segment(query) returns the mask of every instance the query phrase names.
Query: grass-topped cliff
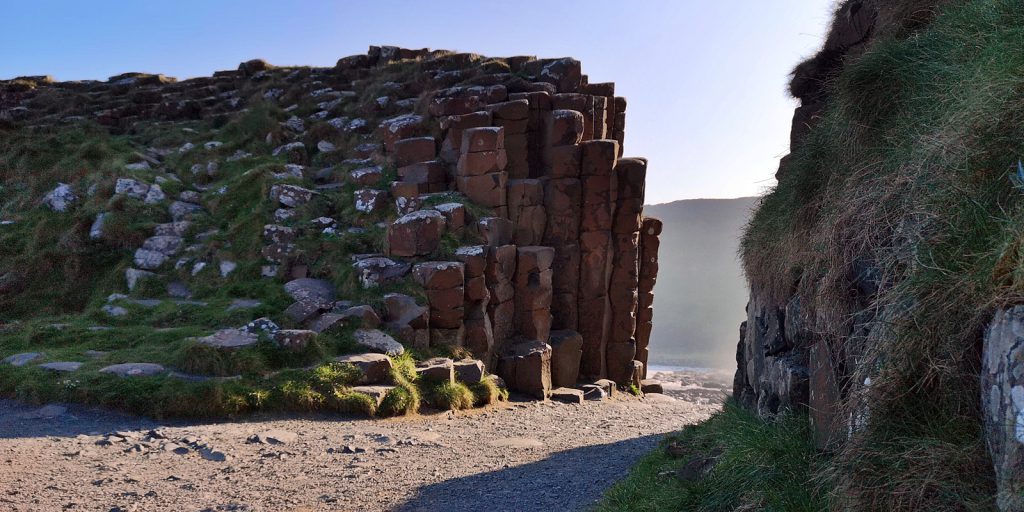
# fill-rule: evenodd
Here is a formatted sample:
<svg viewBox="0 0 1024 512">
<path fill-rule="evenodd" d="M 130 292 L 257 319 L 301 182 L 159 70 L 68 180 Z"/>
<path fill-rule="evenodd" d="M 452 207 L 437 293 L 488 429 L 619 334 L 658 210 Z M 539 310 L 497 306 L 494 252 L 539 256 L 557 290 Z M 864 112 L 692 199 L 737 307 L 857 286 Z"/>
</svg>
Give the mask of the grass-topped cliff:
<svg viewBox="0 0 1024 512">
<path fill-rule="evenodd" d="M 772 331 L 794 362 L 794 375 L 809 371 L 810 405 L 819 432 L 792 428 L 792 413 L 808 422 L 802 403 L 778 420 L 758 420 L 777 427 L 755 443 L 744 437 L 752 418 L 726 421 L 734 412 L 709 423 L 721 453 L 708 478 L 750 490 L 746 493 L 702 485 L 666 483 L 682 503 L 709 503 L 700 510 L 790 510 L 788 486 L 770 475 L 802 479 L 808 510 L 990 510 L 996 505 L 992 464 L 986 450 L 979 383 L 983 332 L 997 307 L 1020 302 L 1024 288 L 1024 182 L 1019 172 L 1024 146 L 1024 11 L 1019 0 L 973 0 L 951 2 L 843 2 L 825 51 L 797 68 L 793 86 L 805 106 L 798 110 L 791 154 L 783 160 L 776 187 L 765 196 L 744 233 L 741 251 L 753 298 L 774 313 L 785 332 Z M 776 453 L 778 460 L 759 459 L 760 471 L 745 475 L 730 462 L 774 447 L 772 439 L 782 433 L 811 440 L 816 433 L 821 455 L 809 460 L 803 448 Z M 820 360 L 806 353 L 823 346 L 838 395 L 834 404 L 826 401 Z M 660 457 L 637 469 L 649 478 L 683 466 L 690 458 Z M 630 510 L 659 510 L 639 496 Z M 794 458 L 801 460 L 802 471 L 792 472 Z M 831 428 L 820 420 L 832 417 Z M 815 404 L 832 405 L 828 412 Z"/>
</svg>

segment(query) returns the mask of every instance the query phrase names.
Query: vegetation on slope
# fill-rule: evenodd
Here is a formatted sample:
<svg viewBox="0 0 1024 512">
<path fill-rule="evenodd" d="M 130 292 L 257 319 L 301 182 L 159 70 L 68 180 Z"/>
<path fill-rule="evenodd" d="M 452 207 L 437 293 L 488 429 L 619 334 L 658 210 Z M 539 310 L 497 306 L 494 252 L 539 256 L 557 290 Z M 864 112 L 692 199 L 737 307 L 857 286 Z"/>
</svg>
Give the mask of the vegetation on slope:
<svg viewBox="0 0 1024 512">
<path fill-rule="evenodd" d="M 1024 289 L 1024 187 L 1015 176 L 1024 153 L 1024 12 L 1016 0 L 977 0 L 944 4 L 928 26 L 908 33 L 878 37 L 861 57 L 846 62 L 842 72 L 829 84 L 830 102 L 822 118 L 793 153 L 785 175 L 756 212 L 741 243 L 745 267 L 753 288 L 780 300 L 797 293 L 820 322 L 814 327 L 841 352 L 859 354 L 847 341 L 854 314 L 866 307 L 852 299 L 851 288 L 868 278 L 880 287 L 865 309 L 876 313 L 876 327 L 885 322 L 886 333 L 860 355 L 850 382 L 871 384 L 847 399 L 845 414 L 854 414 L 863 424 L 829 463 L 823 479 L 835 507 L 878 510 L 947 510 L 984 509 L 992 506 L 991 470 L 981 435 L 978 383 L 981 331 L 995 306 L 1021 300 Z"/>
<path fill-rule="evenodd" d="M 773 420 L 761 419 L 730 400 L 722 410 L 703 423 L 689 426 L 665 439 L 662 446 L 639 462 L 629 477 L 608 491 L 598 510 L 602 512 L 655 512 L 673 510 L 723 511 L 760 510 L 795 512 L 825 511 L 824 501 L 813 485 L 806 485 L 821 460 L 810 445 L 806 415 L 784 415 Z"/>
<path fill-rule="evenodd" d="M 417 381 L 411 357 L 395 360 L 394 388 L 379 407 L 367 397 L 351 393 L 350 370 L 329 362 L 333 357 L 357 351 L 349 329 L 324 332 L 297 354 L 266 339 L 254 347 L 228 352 L 197 344 L 194 339 L 225 327 L 239 327 L 256 318 L 267 317 L 283 328 L 300 327 L 282 313 L 292 301 L 278 280 L 261 277 L 264 224 L 272 224 L 275 204 L 267 198 L 273 184 L 293 184 L 313 189 L 313 172 L 330 166 L 337 177 L 352 169 L 353 149 L 371 135 L 346 132 L 311 114 L 320 112 L 325 99 L 311 94 L 313 87 L 355 88 L 361 98 L 335 102 L 329 109 L 330 118 L 363 118 L 369 128 L 400 112 L 396 106 L 380 107 L 376 99 L 394 93 L 394 83 L 408 83 L 422 69 L 417 59 L 377 67 L 369 77 L 354 83 L 340 76 L 337 84 L 314 82 L 308 68 L 278 69 L 259 80 L 234 81 L 243 109 L 198 120 L 137 120 L 128 130 L 112 131 L 85 119 L 61 118 L 83 103 L 50 101 L 44 92 L 33 100 L 32 108 L 54 115 L 31 125 L 0 124 L 0 221 L 0 282 L 0 359 L 20 352 L 40 352 L 43 356 L 26 367 L 0 367 L 0 394 L 34 402 L 65 401 L 96 404 L 159 417 L 221 417 L 258 411 L 327 410 L 387 415 L 415 413 L 434 387 Z M 296 241 L 297 253 L 307 259 L 310 275 L 334 282 L 341 298 L 380 309 L 383 295 L 398 291 L 421 299 L 424 291 L 409 278 L 364 291 L 351 265 L 351 254 L 384 252 L 386 230 L 378 224 L 395 219 L 395 211 L 370 215 L 354 211 L 355 183 L 344 183 L 298 209 L 293 225 L 322 216 L 332 217 L 340 227 L 332 235 L 310 228 Z M 195 217 L 185 238 L 198 241 L 194 260 L 236 262 L 237 268 L 224 277 L 214 263 L 195 273 L 191 262 L 176 269 L 172 258 L 158 277 L 145 280 L 122 300 L 111 302 L 109 296 L 125 292 L 125 270 L 132 266 L 132 256 L 159 224 L 171 221 L 166 204 L 185 190 L 199 190 L 206 212 Z M 155 363 L 186 375 L 123 379 L 96 371 L 108 365 L 129 362 Z M 135 178 L 144 183 L 158 181 L 169 200 L 152 205 L 113 191 L 117 178 Z M 286 156 L 271 156 L 272 149 L 291 140 L 302 140 L 310 151 L 307 176 L 284 176 Z M 485 385 L 474 395 L 459 387 L 449 400 L 432 400 L 431 405 L 465 407 L 488 404 L 503 396 Z M 80 200 L 64 214 L 51 211 L 39 201 L 58 182 L 70 184 Z M 448 236 L 433 258 L 451 256 L 457 246 L 477 243 L 472 229 Z M 161 151 L 166 172 L 125 168 L 153 150 Z M 81 360 L 85 364 L 75 373 L 59 374 L 38 368 L 35 363 Z M 185 283 L 192 296 L 188 301 L 166 300 L 170 281 Z M 102 238 L 90 239 L 90 227 L 100 212 L 108 212 Z M 306 120 L 306 131 L 288 135 L 282 125 L 294 116 Z M 438 349 L 412 352 L 417 359 L 454 354 Z M 88 100 L 118 102 L 116 94 L 102 89 Z M 115 318 L 102 310 L 110 303 L 126 308 L 127 315 Z M 396 179 L 395 169 L 385 165 L 379 189 Z M 259 301 L 256 307 L 230 308 L 235 298 Z M 134 304 L 133 299 L 161 299 L 157 306 Z M 432 201 L 467 202 L 456 193 Z M 319 141 L 332 143 L 338 151 L 319 152 Z M 204 172 L 209 161 L 219 163 L 216 174 Z M 481 216 L 481 207 L 467 203 L 467 211 Z M 231 158 L 241 152 L 251 154 L 246 159 Z M 335 80 L 330 73 L 321 73 L 322 80 Z"/>
</svg>

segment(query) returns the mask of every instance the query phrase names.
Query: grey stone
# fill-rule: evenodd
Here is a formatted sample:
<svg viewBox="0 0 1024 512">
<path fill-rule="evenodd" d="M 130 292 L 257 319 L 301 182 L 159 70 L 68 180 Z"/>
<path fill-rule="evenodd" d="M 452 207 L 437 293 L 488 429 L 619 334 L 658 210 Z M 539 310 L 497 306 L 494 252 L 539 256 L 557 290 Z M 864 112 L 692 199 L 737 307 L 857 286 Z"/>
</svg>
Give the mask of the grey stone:
<svg viewBox="0 0 1024 512">
<path fill-rule="evenodd" d="M 203 208 L 198 205 L 181 201 L 174 201 L 169 207 L 169 213 L 175 222 L 184 221 L 201 212 Z"/>
<path fill-rule="evenodd" d="M 294 351 L 300 351 L 304 349 L 312 339 L 316 337 L 317 333 L 310 330 L 286 329 L 273 332 L 273 338 L 276 344 L 282 348 Z"/>
<path fill-rule="evenodd" d="M 410 271 L 411 265 L 407 263 L 400 263 L 385 257 L 373 257 L 358 261 L 353 265 L 357 270 L 360 282 L 364 289 L 374 288 L 382 284 L 402 278 Z"/>
<path fill-rule="evenodd" d="M 997 504 L 1001 510 L 1024 510 L 1024 372 L 1021 372 L 1020 361 L 1024 359 L 1024 305 L 996 311 L 985 333 L 982 354 L 981 393 L 982 414 L 985 428 L 984 435 L 995 472 L 997 488 Z"/>
<path fill-rule="evenodd" d="M 102 311 L 109 316 L 114 317 L 123 317 L 128 315 L 128 310 L 123 307 L 110 304 L 106 304 L 101 307 L 101 311 Z"/>
<path fill-rule="evenodd" d="M 600 386 L 593 384 L 585 384 L 578 387 L 584 394 L 584 400 L 597 401 L 602 400 L 608 396 L 608 393 Z"/>
<path fill-rule="evenodd" d="M 21 367 L 43 356 L 43 353 L 33 352 L 21 353 L 9 356 L 2 360 L 5 363 L 17 367 Z"/>
<path fill-rule="evenodd" d="M 192 293 L 185 284 L 179 281 L 173 281 L 168 283 L 166 288 L 168 296 L 181 299 L 189 299 L 192 297 Z"/>
<path fill-rule="evenodd" d="M 373 329 L 357 329 L 354 334 L 355 340 L 357 344 L 369 350 L 386 354 L 392 356 L 401 355 L 404 351 L 404 347 L 393 338 L 387 334 L 379 330 Z"/>
<path fill-rule="evenodd" d="M 90 228 L 89 235 L 90 239 L 97 240 L 102 238 L 104 234 L 104 230 L 103 230 L 106 219 L 109 214 L 106 212 L 100 212 L 96 217 Z"/>
<path fill-rule="evenodd" d="M 331 304 L 335 301 L 336 293 L 334 285 L 328 281 L 324 280 L 309 278 L 300 278 L 285 283 L 284 288 L 287 294 L 297 301 L 309 300 L 319 304 L 323 304 L 329 308 Z"/>
<path fill-rule="evenodd" d="M 265 333 L 272 334 L 280 329 L 277 324 L 268 318 L 259 318 L 250 322 L 241 329 L 246 332 L 256 334 Z"/>
<path fill-rule="evenodd" d="M 75 372 L 84 364 L 80 362 L 52 362 L 48 363 L 39 364 L 39 368 L 59 372 Z"/>
<path fill-rule="evenodd" d="M 147 363 L 123 363 L 105 367 L 99 370 L 100 373 L 109 373 L 123 377 L 132 377 L 153 376 L 162 374 L 166 372 L 165 368 L 159 364 Z"/>
<path fill-rule="evenodd" d="M 130 268 L 125 271 L 125 276 L 129 291 L 134 290 L 141 280 L 157 276 L 157 274 L 150 272 L 133 268 Z"/>
<path fill-rule="evenodd" d="M 293 321 L 297 323 L 303 323 L 312 319 L 321 312 L 327 309 L 327 304 L 317 302 L 310 300 L 299 300 L 285 309 L 284 314 Z"/>
<path fill-rule="evenodd" d="M 134 179 L 126 178 L 118 178 L 115 183 L 115 194 L 123 194 L 136 199 L 144 199 L 149 191 L 150 186 L 147 184 Z"/>
<path fill-rule="evenodd" d="M 56 187 L 45 195 L 41 202 L 55 212 L 66 212 L 77 201 L 77 197 L 71 189 L 70 185 L 59 183 Z"/>
<path fill-rule="evenodd" d="M 641 381 L 640 389 L 642 393 L 664 393 L 663 385 L 660 381 L 652 379 L 645 379 Z"/>
<path fill-rule="evenodd" d="M 156 270 L 167 260 L 168 256 L 160 252 L 141 248 L 136 250 L 133 259 L 135 266 L 148 270 Z"/>
<path fill-rule="evenodd" d="M 256 334 L 237 329 L 223 329 L 211 335 L 197 339 L 198 343 L 217 348 L 230 350 L 244 348 L 258 344 L 259 338 Z"/>
<path fill-rule="evenodd" d="M 166 200 L 166 196 L 159 184 L 153 184 L 149 189 L 145 197 L 144 202 L 147 204 L 157 204 Z"/>
<path fill-rule="evenodd" d="M 142 249 L 157 252 L 167 256 L 172 256 L 180 252 L 184 245 L 183 238 L 176 236 L 154 236 L 147 239 L 143 244 Z"/>
<path fill-rule="evenodd" d="M 219 268 L 221 276 L 225 278 L 233 272 L 237 267 L 237 263 L 230 261 L 220 261 Z"/>
</svg>

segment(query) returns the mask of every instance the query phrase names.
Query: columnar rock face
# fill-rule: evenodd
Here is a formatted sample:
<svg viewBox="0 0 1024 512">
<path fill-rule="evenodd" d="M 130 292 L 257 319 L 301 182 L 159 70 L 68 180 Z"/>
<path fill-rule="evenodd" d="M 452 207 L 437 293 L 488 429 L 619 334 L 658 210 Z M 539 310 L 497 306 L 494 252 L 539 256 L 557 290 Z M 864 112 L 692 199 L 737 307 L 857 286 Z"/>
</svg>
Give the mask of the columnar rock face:
<svg viewBox="0 0 1024 512">
<path fill-rule="evenodd" d="M 640 237 L 646 160 L 623 158 L 625 99 L 616 97 L 614 83 L 590 83 L 577 59 L 521 57 L 485 60 L 475 55 L 373 46 L 367 54 L 342 58 L 334 68 L 278 68 L 256 60 L 196 81 L 123 84 L 68 84 L 69 91 L 124 87 L 140 89 L 129 101 L 103 111 L 81 109 L 82 116 L 98 116 L 104 125 L 128 132 L 138 120 L 198 119 L 208 115 L 230 116 L 259 102 L 296 102 L 287 112 L 265 136 L 268 158 L 278 159 L 265 195 L 277 209 L 264 220 L 261 275 L 268 279 L 317 278 L 325 282 L 350 277 L 363 293 L 378 289 L 384 297 L 372 306 L 347 303 L 344 297 L 299 297 L 282 315 L 304 329 L 285 329 L 278 343 L 298 350 L 312 333 L 357 323 L 365 340 L 378 339 L 375 329 L 416 349 L 464 348 L 504 377 L 511 389 L 547 397 L 554 377 L 557 388 L 610 377 L 623 386 L 642 378 L 649 340 L 659 226 L 655 221 Z M 207 262 L 190 262 L 195 253 L 185 229 L 162 232 L 161 228 L 135 252 L 131 283 L 188 264 L 194 276 Z M 133 200 L 164 202 L 177 225 L 211 214 L 204 203 L 225 191 L 206 187 L 168 200 L 160 187 L 130 175 L 116 179 L 115 192 Z M 192 166 L 186 180 L 200 176 L 205 184 L 235 170 L 223 164 L 257 156 L 241 151 L 215 162 L 219 141 L 172 148 L 180 154 L 212 153 Z M 326 263 L 314 241 L 319 233 L 363 248 Z M 46 197 L 54 210 L 73 209 L 78 189 L 64 185 Z M 267 84 L 258 96 L 240 95 L 253 81 Z M 0 117 L 33 115 L 0 104 Z M 421 286 L 424 292 L 389 293 L 400 286 Z M 129 172 L 152 171 L 147 163 L 136 163 Z M 384 81 L 383 77 L 404 76 L 401 82 Z M 330 276 L 330 266 L 349 267 Z"/>
</svg>

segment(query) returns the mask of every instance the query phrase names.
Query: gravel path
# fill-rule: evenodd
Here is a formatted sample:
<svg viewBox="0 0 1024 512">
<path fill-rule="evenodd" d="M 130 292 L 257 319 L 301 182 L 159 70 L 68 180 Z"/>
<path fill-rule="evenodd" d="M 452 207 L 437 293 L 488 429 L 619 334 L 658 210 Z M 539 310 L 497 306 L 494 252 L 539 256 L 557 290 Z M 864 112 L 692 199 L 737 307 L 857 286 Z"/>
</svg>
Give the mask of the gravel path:
<svg viewBox="0 0 1024 512">
<path fill-rule="evenodd" d="M 652 395 L 643 400 L 619 394 L 615 399 L 578 405 L 532 402 L 504 404 L 482 410 L 382 420 L 331 417 L 265 418 L 243 422 L 207 424 L 160 424 L 143 419 L 75 406 L 33 407 L 10 401 L 0 401 L 0 510 L 25 511 L 73 510 L 278 511 L 284 510 L 503 511 L 582 510 L 591 505 L 646 452 L 655 447 L 662 434 L 705 418 L 719 406 Z"/>
</svg>

